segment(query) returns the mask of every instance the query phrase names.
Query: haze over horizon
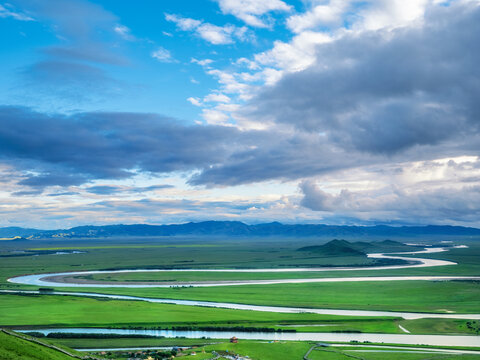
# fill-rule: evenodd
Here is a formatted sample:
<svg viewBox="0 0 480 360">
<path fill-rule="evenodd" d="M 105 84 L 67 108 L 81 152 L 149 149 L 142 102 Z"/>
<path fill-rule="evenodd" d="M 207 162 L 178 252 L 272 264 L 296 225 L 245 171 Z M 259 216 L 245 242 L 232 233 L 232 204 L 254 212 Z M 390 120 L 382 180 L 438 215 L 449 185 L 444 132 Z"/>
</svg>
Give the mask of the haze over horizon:
<svg viewBox="0 0 480 360">
<path fill-rule="evenodd" d="M 223 0 L 118 2 L 114 0 L 0 0 L 0 217 L 0 227 L 16 226 L 47 229 L 67 228 L 79 225 L 131 224 L 136 223 L 163 224 L 208 220 L 236 220 L 251 224 L 266 222 L 364 225 L 387 224 L 429 224 L 480 227 L 480 46 L 480 0 Z"/>
</svg>

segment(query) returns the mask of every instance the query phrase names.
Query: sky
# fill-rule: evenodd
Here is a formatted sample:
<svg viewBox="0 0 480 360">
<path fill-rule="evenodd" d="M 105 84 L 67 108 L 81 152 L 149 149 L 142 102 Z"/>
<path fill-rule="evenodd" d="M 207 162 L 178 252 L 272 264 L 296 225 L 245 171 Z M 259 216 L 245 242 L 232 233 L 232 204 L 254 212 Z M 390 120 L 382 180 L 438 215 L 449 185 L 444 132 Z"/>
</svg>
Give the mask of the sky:
<svg viewBox="0 0 480 360">
<path fill-rule="evenodd" d="M 403 225 L 442 224 L 480 227 L 480 0 L 138 0 L 0 0 L 0 227 L 66 228 L 78 225 L 132 223 L 166 224 L 208 220 L 235 220 L 251 224 L 265 222 L 373 225 L 378 224 Z"/>
</svg>

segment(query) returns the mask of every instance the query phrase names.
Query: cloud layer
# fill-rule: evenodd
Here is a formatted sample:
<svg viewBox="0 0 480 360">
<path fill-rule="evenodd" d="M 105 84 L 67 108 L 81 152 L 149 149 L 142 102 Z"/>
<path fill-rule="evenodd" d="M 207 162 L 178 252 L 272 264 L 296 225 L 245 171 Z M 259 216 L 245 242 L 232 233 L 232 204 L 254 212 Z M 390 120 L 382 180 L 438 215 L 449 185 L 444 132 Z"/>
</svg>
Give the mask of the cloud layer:
<svg viewBox="0 0 480 360">
<path fill-rule="evenodd" d="M 38 214 L 44 211 L 56 221 L 70 217 L 61 211 L 78 212 L 86 219 L 97 211 L 115 213 L 116 218 L 150 219 L 149 214 L 168 214 L 169 219 L 201 218 L 200 212 L 222 218 L 238 216 L 279 219 L 346 219 L 350 221 L 468 223 L 478 223 L 480 187 L 479 159 L 480 143 L 480 49 L 476 45 L 480 36 L 480 2 L 473 0 L 444 1 L 432 0 L 313 0 L 294 5 L 282 0 L 207 1 L 215 10 L 191 15 L 175 6 L 160 8 L 164 15 L 154 41 L 135 21 L 123 24 L 125 13 L 121 16 L 85 0 L 17 0 L 14 5 L 0 4 L 0 20 L 26 27 L 41 23 L 49 36 L 18 72 L 26 94 L 36 94 L 29 106 L 0 105 L 0 181 L 6 206 L 12 209 L 28 207 L 28 201 L 40 196 L 48 205 L 31 210 Z M 109 94 L 144 87 L 154 113 L 129 112 L 130 108 L 143 109 L 144 97 L 137 94 L 122 102 Z M 47 112 L 49 101 L 34 109 L 46 93 L 51 94 L 53 111 Z M 60 201 L 64 197 L 75 199 L 76 205 L 67 209 Z M 81 110 L 87 99 L 91 110 L 96 100 L 101 111 Z M 176 91 L 185 103 L 175 102 Z M 166 116 L 172 110 L 175 117 Z"/>
<path fill-rule="evenodd" d="M 474 136 L 478 131 L 480 108 L 477 98 L 480 93 L 480 72 L 477 65 L 480 61 L 480 50 L 473 46 L 480 33 L 480 7 L 477 3 L 472 2 L 445 7 L 436 7 L 426 14 L 424 25 L 397 29 L 386 32 L 369 31 L 347 34 L 335 41 L 316 46 L 316 61 L 305 70 L 287 75 L 252 101 L 249 116 L 273 122 L 288 124 L 305 131 L 322 133 L 333 144 L 356 151 L 373 153 L 394 154 L 416 146 L 425 146 L 441 144 L 448 140 Z"/>
</svg>

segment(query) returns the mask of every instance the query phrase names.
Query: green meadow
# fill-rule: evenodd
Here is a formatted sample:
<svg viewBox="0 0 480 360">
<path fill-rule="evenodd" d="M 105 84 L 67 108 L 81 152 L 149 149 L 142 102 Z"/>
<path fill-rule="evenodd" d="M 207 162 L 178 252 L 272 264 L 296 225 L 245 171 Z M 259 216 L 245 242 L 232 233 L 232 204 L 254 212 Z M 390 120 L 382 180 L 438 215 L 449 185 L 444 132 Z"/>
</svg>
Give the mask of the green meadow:
<svg viewBox="0 0 480 360">
<path fill-rule="evenodd" d="M 25 360 L 72 360 L 76 358 L 58 351 L 36 343 L 13 336 L 4 332 L 0 331 L 0 360 L 19 360 L 17 359 Z M 76 353 L 74 350 L 68 349 L 69 352 L 81 355 L 80 353 Z"/>
<path fill-rule="evenodd" d="M 3 315 L 0 321 L 0 326 L 16 327 L 43 327 L 143 327 L 150 328 L 154 327 L 169 328 L 176 326 L 187 326 L 196 328 L 207 327 L 238 327 L 279 329 L 289 331 L 293 330 L 301 332 L 330 332 L 334 331 L 380 333 L 404 333 L 397 325 L 401 325 L 413 333 L 423 334 L 434 333 L 457 333 L 476 334 L 475 330 L 467 327 L 467 320 L 438 319 L 405 320 L 397 318 L 336 316 L 305 313 L 276 313 L 165 304 L 157 304 L 138 301 L 126 301 L 51 295 L 9 295 L 1 294 L 0 305 Z"/>
<path fill-rule="evenodd" d="M 91 270 L 164 268 L 168 269 L 277 268 L 291 267 L 372 266 L 376 261 L 360 255 L 327 255 L 320 252 L 308 252 L 296 251 L 300 247 L 325 243 L 323 239 L 264 239 L 260 241 L 184 238 L 166 239 L 116 239 L 27 241 L 9 242 L 0 250 L 0 289 L 20 289 L 37 290 L 37 286 L 19 285 L 6 282 L 10 277 L 26 274 Z M 204 328 L 235 328 L 266 329 L 303 332 L 352 332 L 404 334 L 400 326 L 415 334 L 478 334 L 478 324 L 468 320 L 440 319 L 405 320 L 400 318 L 331 316 L 304 313 L 288 314 L 127 301 L 69 296 L 0 294 L 0 326 L 12 328 L 67 327 L 171 328 L 175 327 Z M 264 305 L 341 309 L 447 313 L 480 313 L 480 283 L 475 281 L 416 281 L 362 282 L 349 281 L 338 283 L 316 283 L 206 287 L 138 288 L 70 288 L 58 286 L 56 290 L 92 292 L 163 298 L 211 301 Z M 469 249 L 452 249 L 448 252 L 418 255 L 424 257 L 455 261 L 459 265 L 434 268 L 309 272 L 267 272 L 253 273 L 231 272 L 194 272 L 184 271 L 83 275 L 77 277 L 89 280 L 117 282 L 157 281 L 161 282 L 238 280 L 420 275 L 459 275 L 480 276 L 480 244 L 474 241 L 460 241 L 469 245 Z M 301 359 L 312 344 L 304 342 L 273 343 L 246 341 L 236 344 L 221 341 L 217 344 L 205 344 L 206 354 L 197 354 L 196 359 L 208 359 L 212 350 L 239 353 L 259 360 L 280 359 Z M 45 339 L 45 341 L 71 347 L 94 347 L 202 345 L 202 341 L 183 339 L 88 339 Z M 353 355 L 366 360 L 384 359 L 387 353 L 375 352 L 354 352 L 330 348 L 313 350 L 308 359 L 351 359 Z M 476 356 L 397 352 L 388 354 L 388 359 L 472 359 Z M 54 254 L 76 250 L 82 253 Z M 29 358 L 27 353 L 25 359 L 40 360 L 44 358 Z M 1 349 L 6 353 L 7 349 L 2 345 Z"/>
<path fill-rule="evenodd" d="M 392 318 L 347 317 L 301 313 L 286 314 L 280 313 L 261 312 L 163 304 L 155 304 L 138 301 L 125 301 L 85 298 L 79 297 L 42 295 L 36 296 L 14 295 L 0 295 L 0 306 L 4 314 L 0 320 L 0 326 L 20 326 L 25 327 L 34 326 L 67 327 L 128 327 L 132 326 L 149 327 L 193 326 L 198 327 L 206 326 L 229 327 L 258 327 L 281 328 L 285 325 L 323 324 L 332 325 L 334 329 L 316 328 L 321 331 L 342 330 L 348 330 L 368 332 L 401 332 L 395 325 Z M 284 329 L 294 330 L 295 326 Z M 299 329 L 304 330 L 300 325 Z"/>
<path fill-rule="evenodd" d="M 62 288 L 67 291 L 80 291 L 162 298 L 240 303 L 246 304 L 341 309 L 373 310 L 444 313 L 450 311 L 461 313 L 480 313 L 480 286 L 478 282 L 472 281 L 413 281 L 353 282 L 252 285 L 205 287 L 142 288 L 127 289 L 123 288 L 75 288 Z"/>
</svg>

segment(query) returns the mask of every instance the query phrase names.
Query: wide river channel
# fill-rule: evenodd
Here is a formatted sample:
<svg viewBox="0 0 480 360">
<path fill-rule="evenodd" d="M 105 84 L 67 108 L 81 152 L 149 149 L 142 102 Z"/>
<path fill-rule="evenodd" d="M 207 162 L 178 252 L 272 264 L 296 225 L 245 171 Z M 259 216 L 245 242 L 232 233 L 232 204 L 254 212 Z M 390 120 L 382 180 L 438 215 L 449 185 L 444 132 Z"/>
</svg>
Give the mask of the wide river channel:
<svg viewBox="0 0 480 360">
<path fill-rule="evenodd" d="M 215 339 L 228 339 L 234 336 L 240 339 L 244 339 L 274 341 L 303 341 L 348 342 L 352 341 L 397 344 L 442 346 L 453 346 L 480 347 L 480 337 L 476 336 L 432 335 L 383 334 L 363 333 L 285 333 L 222 331 L 188 331 L 166 330 L 143 330 L 121 329 L 83 328 L 58 328 L 56 329 L 36 329 L 30 331 L 40 332 L 46 335 L 50 333 L 105 334 L 134 335 L 147 335 L 161 337 L 173 338 L 180 337 L 192 339 L 208 338 Z M 29 332 L 26 330 L 19 330 L 22 332 Z"/>
</svg>

